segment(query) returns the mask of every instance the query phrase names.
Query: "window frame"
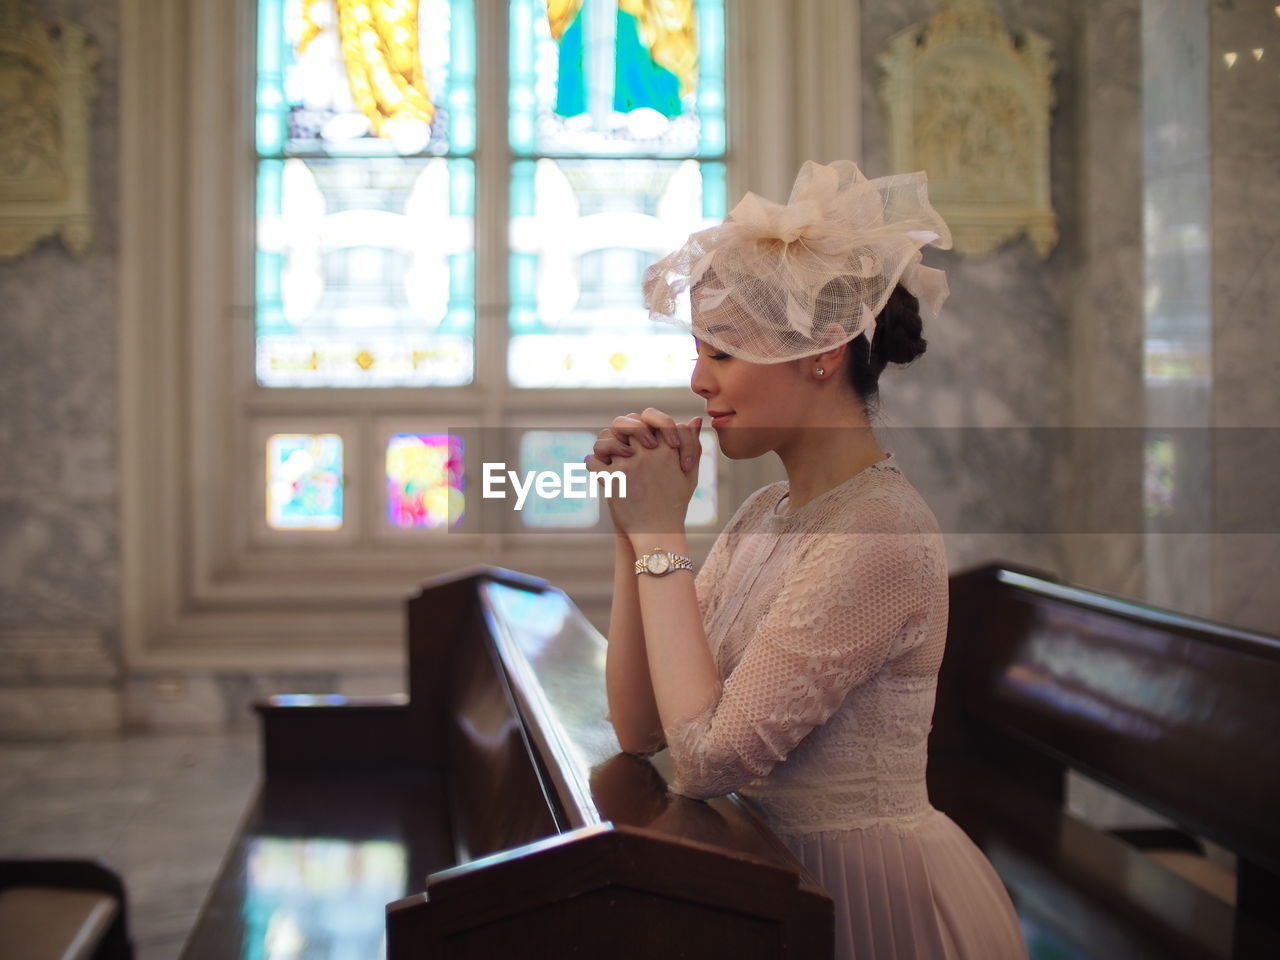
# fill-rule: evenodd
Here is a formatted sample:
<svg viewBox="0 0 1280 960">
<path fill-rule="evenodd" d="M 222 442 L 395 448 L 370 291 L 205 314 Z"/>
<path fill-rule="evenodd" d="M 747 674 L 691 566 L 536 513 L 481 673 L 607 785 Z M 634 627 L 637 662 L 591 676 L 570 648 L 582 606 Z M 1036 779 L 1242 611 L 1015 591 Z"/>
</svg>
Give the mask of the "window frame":
<svg viewBox="0 0 1280 960">
<path fill-rule="evenodd" d="M 505 109 L 477 111 L 475 379 L 465 387 L 364 389 L 258 388 L 254 374 L 253 333 L 255 3 L 210 4 L 189 0 L 121 0 L 120 464 L 124 577 L 122 613 L 125 658 L 135 670 L 303 667 L 377 671 L 402 664 L 401 598 L 421 579 L 475 564 L 503 565 L 546 577 L 567 590 L 599 625 L 608 617 L 612 537 L 541 532 L 381 537 L 368 530 L 337 548 L 317 550 L 306 534 L 298 547 L 254 534 L 262 423 L 350 421 L 356 433 L 344 439 L 364 485 L 374 483 L 375 431 L 386 420 L 499 424 L 517 413 L 555 427 L 580 422 L 583 411 L 662 406 L 674 412 L 700 413 L 701 403 L 686 389 L 522 389 L 507 385 L 507 215 L 510 161 Z M 727 179 L 730 203 L 747 188 L 784 198 L 801 159 L 857 156 L 858 90 L 857 3 L 823 0 L 778 4 L 763 0 L 726 0 Z M 476 0 L 477 62 L 502 65 L 477 74 L 477 103 L 506 103 L 507 11 L 505 0 Z M 750 490 L 779 474 L 772 463 L 727 464 L 721 459 L 720 524 Z M 849 110 L 835 121 L 820 113 L 818 91 L 833 83 L 849 91 Z M 713 535 L 693 534 L 695 552 L 706 553 Z M 469 481 L 468 507 L 480 498 L 475 477 Z M 799 42 L 819 51 L 819 57 L 796 56 Z M 374 513 L 352 501 L 366 525 Z"/>
</svg>

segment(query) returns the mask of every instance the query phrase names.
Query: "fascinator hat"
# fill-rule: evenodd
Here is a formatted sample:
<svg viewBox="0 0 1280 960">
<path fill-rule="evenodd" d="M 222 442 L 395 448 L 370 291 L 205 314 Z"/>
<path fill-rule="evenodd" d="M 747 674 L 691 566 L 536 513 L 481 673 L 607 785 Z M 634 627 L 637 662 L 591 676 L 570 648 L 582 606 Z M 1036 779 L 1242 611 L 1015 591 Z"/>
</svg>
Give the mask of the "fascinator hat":
<svg viewBox="0 0 1280 960">
<path fill-rule="evenodd" d="M 935 319 L 949 291 L 944 272 L 921 264 L 924 245 L 951 248 L 950 230 L 928 201 L 926 175 L 922 172 L 869 179 L 850 160 L 824 165 L 809 161 L 802 167 L 785 206 L 749 192 L 720 225 L 692 234 L 681 248 L 649 267 L 642 286 L 651 318 L 681 325 L 699 339 L 734 356 L 754 363 L 777 363 L 819 353 L 864 335 L 872 342 L 877 318 L 898 283 L 918 299 L 923 318 Z"/>
</svg>

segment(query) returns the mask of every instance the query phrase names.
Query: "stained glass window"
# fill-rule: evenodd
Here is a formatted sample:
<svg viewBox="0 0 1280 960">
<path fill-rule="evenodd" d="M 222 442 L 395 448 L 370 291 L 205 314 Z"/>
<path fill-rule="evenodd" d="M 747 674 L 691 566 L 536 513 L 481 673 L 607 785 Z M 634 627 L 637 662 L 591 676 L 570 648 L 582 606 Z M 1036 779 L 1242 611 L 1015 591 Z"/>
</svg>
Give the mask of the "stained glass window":
<svg viewBox="0 0 1280 960">
<path fill-rule="evenodd" d="M 1177 504 L 1177 491 L 1175 482 L 1177 458 L 1177 449 L 1173 436 L 1157 436 L 1147 440 L 1144 447 L 1144 508 L 1148 517 L 1163 517 L 1172 514 Z"/>
<path fill-rule="evenodd" d="M 652 325 L 640 300 L 643 271 L 689 235 L 726 214 L 724 0 L 509 0 L 507 39 L 477 36 L 476 0 L 257 0 L 254 323 L 256 382 L 268 388 L 464 387 L 476 381 L 477 286 L 504 293 L 492 271 L 506 272 L 507 337 L 484 330 L 493 352 L 505 350 L 505 371 L 449 398 L 447 408 L 474 412 L 492 396 L 513 397 L 509 389 L 687 387 L 691 350 L 688 335 Z M 386 499 L 351 506 L 358 518 L 384 513 L 382 531 L 459 529 L 465 506 L 462 439 L 443 434 L 396 432 L 381 449 L 358 423 L 343 432 L 350 449 L 384 458 L 383 482 L 343 489 L 343 439 L 310 433 L 313 400 L 285 394 L 272 401 L 273 430 L 268 449 L 267 524 L 278 531 L 343 529 L 344 495 Z M 598 498 L 531 498 L 515 524 L 520 529 L 590 529 L 607 524 Z M 518 468 L 555 471 L 579 462 L 594 438 L 588 431 L 543 429 L 524 434 Z M 507 143 L 489 144 L 477 163 L 477 75 L 508 80 L 505 109 Z M 708 526 L 716 520 L 714 452 L 705 456 L 688 523 Z M 404 412 L 406 393 L 353 396 L 357 409 Z M 477 247 L 477 195 L 489 200 L 506 190 L 505 221 L 483 218 Z M 309 416 L 295 426 L 277 415 L 305 408 Z M 378 476 L 376 464 L 347 467 L 357 477 Z M 507 57 L 479 56 L 505 41 Z M 364 536 L 363 524 L 346 523 L 348 536 Z"/>
<path fill-rule="evenodd" d="M 561 475 L 566 464 L 578 464 L 594 444 L 595 435 L 588 431 L 572 431 L 530 430 L 520 436 L 519 469 L 523 473 L 530 471 L 551 471 Z M 599 523 L 607 506 L 601 498 L 570 499 L 563 497 L 544 499 L 530 494 L 520 514 L 523 525 L 528 528 L 590 528 Z M 717 521 L 718 446 L 715 433 L 703 430 L 698 482 L 686 516 L 688 526 L 709 526 Z"/>
<path fill-rule="evenodd" d="M 519 454 L 519 469 L 521 473 L 549 471 L 561 476 L 566 464 L 582 464 L 584 456 L 590 451 L 595 441 L 595 435 L 589 431 L 557 430 L 530 430 L 521 435 Z M 588 496 L 579 500 L 561 496 L 547 499 L 530 494 L 520 513 L 521 522 L 527 528 L 593 528 L 600 519 L 601 498 Z"/>
<path fill-rule="evenodd" d="M 576 156 L 723 157 L 726 139 L 724 100 L 724 0 L 510 0 L 510 142 L 519 155 Z"/>
<path fill-rule="evenodd" d="M 450 386 L 472 380 L 474 315 L 475 57 L 473 0 L 259 0 L 257 145 L 256 368 L 259 384 L 273 387 Z"/>
<path fill-rule="evenodd" d="M 386 449 L 387 521 L 392 527 L 441 529 L 457 525 L 462 519 L 464 510 L 463 473 L 464 442 L 460 436 L 447 434 L 396 434 L 390 438 Z"/>
<path fill-rule="evenodd" d="M 333 530 L 341 527 L 343 522 L 343 444 L 340 436 L 332 434 L 275 434 L 267 440 L 267 521 L 270 528 L 282 530 Z"/>
<path fill-rule="evenodd" d="M 690 526 L 710 526 L 717 522 L 718 440 L 717 436 L 712 430 L 702 430 L 700 438 L 702 453 L 699 464 L 699 478 L 686 515 L 686 524 Z"/>
<path fill-rule="evenodd" d="M 725 216 L 723 37 L 723 0 L 511 0 L 509 137 L 516 158 L 511 173 L 509 379 L 518 387 L 678 386 L 688 382 L 687 336 L 655 329 L 641 303 L 641 279 L 646 266 L 680 244 L 687 234 Z"/>
</svg>

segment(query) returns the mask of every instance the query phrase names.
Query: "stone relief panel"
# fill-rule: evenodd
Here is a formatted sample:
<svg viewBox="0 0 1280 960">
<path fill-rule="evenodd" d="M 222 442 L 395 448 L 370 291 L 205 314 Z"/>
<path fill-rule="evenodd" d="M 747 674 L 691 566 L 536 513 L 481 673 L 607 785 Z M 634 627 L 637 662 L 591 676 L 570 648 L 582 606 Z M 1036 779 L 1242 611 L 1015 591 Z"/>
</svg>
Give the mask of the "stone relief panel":
<svg viewBox="0 0 1280 960">
<path fill-rule="evenodd" d="M 59 235 L 72 254 L 84 255 L 93 237 L 93 223 L 89 186 L 89 135 L 90 103 L 94 93 L 93 71 L 99 53 L 83 29 L 61 18 L 52 27 L 46 26 L 26 0 L 0 0 L 0 257 L 19 257 L 46 236 Z"/>
<path fill-rule="evenodd" d="M 893 36 L 878 61 L 883 71 L 881 94 L 886 112 L 890 169 L 928 171 L 930 197 L 951 226 L 957 252 L 969 255 L 985 255 L 1004 243 L 1025 234 L 1039 257 L 1046 257 L 1058 241 L 1057 220 L 1050 201 L 1049 128 L 1053 100 L 1052 77 L 1055 69 L 1047 38 L 1029 30 L 1014 39 L 995 15 L 988 0 L 944 0 L 941 9 L 925 23 L 913 25 Z"/>
</svg>

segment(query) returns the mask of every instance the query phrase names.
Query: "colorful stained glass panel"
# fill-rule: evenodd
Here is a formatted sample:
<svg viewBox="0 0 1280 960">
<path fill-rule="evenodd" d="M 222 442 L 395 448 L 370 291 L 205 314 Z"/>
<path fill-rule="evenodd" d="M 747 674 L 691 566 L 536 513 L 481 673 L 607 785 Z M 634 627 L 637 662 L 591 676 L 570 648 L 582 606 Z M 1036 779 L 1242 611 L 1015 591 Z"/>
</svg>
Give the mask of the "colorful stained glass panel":
<svg viewBox="0 0 1280 960">
<path fill-rule="evenodd" d="M 454 386 L 471 382 L 473 368 L 474 286 L 473 214 L 474 166 L 470 160 L 376 158 L 361 160 L 292 160 L 262 160 L 259 170 L 257 270 L 257 372 L 259 384 L 271 387 Z"/>
<path fill-rule="evenodd" d="M 579 3 L 542 0 L 511 0 L 510 8 L 510 141 L 519 155 L 680 156 L 718 157 L 725 151 L 724 79 L 724 0 L 583 0 Z"/>
<path fill-rule="evenodd" d="M 279 530 L 335 530 L 343 525 L 343 443 L 340 436 L 332 434 L 276 434 L 267 441 L 267 522 L 271 528 Z"/>
<path fill-rule="evenodd" d="M 474 0 L 258 0 L 258 148 L 260 156 L 385 156 L 464 154 L 472 151 L 476 142 Z"/>
<path fill-rule="evenodd" d="M 724 165 L 687 160 L 548 159 L 516 161 L 512 171 L 509 378 L 518 387 L 570 387 L 679 386 L 688 382 L 691 343 L 687 335 L 652 323 L 641 299 L 641 282 L 647 266 L 681 244 L 688 234 L 724 216 Z"/>
<path fill-rule="evenodd" d="M 464 442 L 460 436 L 445 434 L 396 434 L 389 439 L 386 452 L 387 522 L 393 527 L 410 529 L 415 528 L 440 529 L 456 526 L 462 520 L 465 502 L 463 489 L 464 467 Z"/>
<path fill-rule="evenodd" d="M 523 475 L 530 471 L 549 471 L 562 476 L 566 464 L 582 464 L 585 456 L 591 451 L 596 437 L 589 431 L 559 430 L 530 430 L 521 435 L 519 454 L 519 468 Z M 579 499 L 560 496 L 549 498 L 540 497 L 531 492 L 519 515 L 524 526 L 528 528 L 592 528 L 599 522 L 601 499 L 589 496 Z"/>
</svg>

